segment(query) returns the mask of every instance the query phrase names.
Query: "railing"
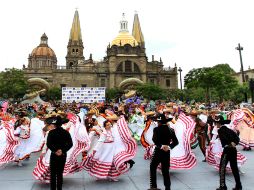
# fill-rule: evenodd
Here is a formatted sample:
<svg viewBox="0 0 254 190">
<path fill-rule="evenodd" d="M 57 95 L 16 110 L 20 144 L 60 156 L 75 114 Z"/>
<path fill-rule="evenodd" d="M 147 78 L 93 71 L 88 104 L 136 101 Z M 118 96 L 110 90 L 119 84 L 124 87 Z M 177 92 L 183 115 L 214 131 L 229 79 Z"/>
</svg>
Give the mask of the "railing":
<svg viewBox="0 0 254 190">
<path fill-rule="evenodd" d="M 104 73 L 109 71 L 110 70 L 106 67 L 92 67 L 88 65 L 87 66 L 81 65 L 83 66 L 76 66 L 78 67 L 72 66 L 74 67 L 61 66 L 57 66 L 57 70 L 61 70 L 78 71 L 93 72 L 97 72 L 102 73 L 100 72 Z"/>
<path fill-rule="evenodd" d="M 170 67 L 169 67 L 164 67 L 163 70 L 165 71 L 169 71 L 174 69 Z"/>
<path fill-rule="evenodd" d="M 170 71 L 175 72 L 177 68 L 175 67 L 170 68 L 172 67 L 167 67 L 162 69 L 164 70 L 162 71 L 169 72 Z"/>
</svg>

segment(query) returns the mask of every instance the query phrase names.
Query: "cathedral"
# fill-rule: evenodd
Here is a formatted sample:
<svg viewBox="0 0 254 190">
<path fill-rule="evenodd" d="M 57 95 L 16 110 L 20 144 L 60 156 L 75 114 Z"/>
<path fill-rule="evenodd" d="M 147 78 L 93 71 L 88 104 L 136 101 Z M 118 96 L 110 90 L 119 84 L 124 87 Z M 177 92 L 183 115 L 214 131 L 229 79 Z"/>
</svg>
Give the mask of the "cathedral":
<svg viewBox="0 0 254 190">
<path fill-rule="evenodd" d="M 29 54 L 27 67 L 23 65 L 23 69 L 27 78 L 41 78 L 49 82 L 50 86 L 61 87 L 97 87 L 116 88 L 114 87 L 124 88 L 141 83 L 152 83 L 160 86 L 165 89 L 174 89 L 178 88 L 178 75 L 176 66 L 164 68 L 162 60 L 154 60 L 154 56 L 152 54 L 152 60 L 148 62 L 148 58 L 146 54 L 145 42 L 140 25 L 138 14 L 135 12 L 132 33 L 132 34 L 129 33 L 128 26 L 128 22 L 123 14 L 120 24 L 120 30 L 118 35 L 106 48 L 106 54 L 102 61 L 94 61 L 91 53 L 88 59 L 83 56 L 84 48 L 78 11 L 76 9 L 70 33 L 69 40 L 67 47 L 66 64 L 63 66 L 58 65 L 57 61 L 57 57 L 53 49 L 50 48 L 48 44 L 48 36 L 44 33 L 41 37 L 40 44 Z"/>
</svg>

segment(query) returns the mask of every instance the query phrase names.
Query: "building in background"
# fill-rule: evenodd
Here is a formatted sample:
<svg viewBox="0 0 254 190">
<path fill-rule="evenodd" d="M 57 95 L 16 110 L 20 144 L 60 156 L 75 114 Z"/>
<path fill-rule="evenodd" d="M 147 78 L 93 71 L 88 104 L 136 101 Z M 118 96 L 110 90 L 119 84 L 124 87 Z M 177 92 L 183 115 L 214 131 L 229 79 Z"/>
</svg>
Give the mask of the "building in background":
<svg viewBox="0 0 254 190">
<path fill-rule="evenodd" d="M 120 30 L 118 36 L 106 47 L 106 54 L 102 61 L 94 61 L 91 53 L 89 59 L 84 59 L 84 48 L 78 11 L 76 10 L 74 17 L 67 47 L 66 63 L 64 66 L 58 65 L 56 56 L 54 52 L 48 45 L 48 38 L 45 33 L 42 35 L 40 45 L 33 50 L 28 59 L 28 66 L 23 68 L 26 76 L 29 78 L 41 78 L 46 80 L 53 86 L 66 87 L 64 86 L 87 87 L 105 87 L 110 88 L 119 87 L 120 83 L 125 80 L 131 78 L 137 79 L 145 83 L 152 83 L 158 85 L 166 89 L 174 89 L 178 88 L 178 76 L 176 64 L 173 68 L 164 68 L 162 60 L 154 60 L 154 56 L 152 54 L 152 60 L 148 62 L 148 58 L 146 54 L 145 43 L 139 20 L 138 14 L 135 12 L 132 33 L 132 34 L 129 33 L 128 26 L 128 22 L 123 14 L 122 19 L 120 22 Z"/>
<path fill-rule="evenodd" d="M 251 69 L 249 66 L 248 70 L 246 70 L 243 72 L 244 76 L 245 82 L 249 82 L 250 79 L 254 79 L 254 69 Z M 242 72 L 240 71 L 241 72 L 237 72 L 232 75 L 237 79 L 237 80 L 241 85 L 243 82 L 242 76 Z"/>
</svg>

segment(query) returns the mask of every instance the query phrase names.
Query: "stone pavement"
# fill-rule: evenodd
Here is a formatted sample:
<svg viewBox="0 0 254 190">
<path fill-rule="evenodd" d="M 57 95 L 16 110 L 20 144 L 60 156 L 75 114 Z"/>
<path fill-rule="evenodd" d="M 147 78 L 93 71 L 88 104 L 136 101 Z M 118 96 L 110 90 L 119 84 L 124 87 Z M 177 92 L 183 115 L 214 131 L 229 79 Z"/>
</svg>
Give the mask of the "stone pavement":
<svg viewBox="0 0 254 190">
<path fill-rule="evenodd" d="M 141 146 L 139 146 L 138 154 L 134 159 L 136 163 L 130 172 L 120 177 L 118 182 L 100 181 L 95 181 L 95 179 L 91 177 L 84 171 L 65 177 L 63 189 L 66 190 L 120 190 L 146 190 L 149 186 L 149 161 L 143 159 L 143 151 Z M 219 183 L 219 177 L 217 171 L 206 163 L 202 162 L 203 157 L 198 147 L 194 151 L 197 157 L 198 163 L 192 170 L 179 170 L 171 171 L 172 190 L 215 190 Z M 24 161 L 23 167 L 19 167 L 13 163 L 0 170 L 0 190 L 40 190 L 49 189 L 49 185 L 35 180 L 32 175 L 32 171 L 35 165 L 38 154 L 33 154 L 29 161 Z M 254 150 L 248 152 L 244 151 L 240 151 L 249 158 L 247 162 L 241 169 L 247 173 L 241 175 L 241 178 L 244 190 L 253 190 L 254 188 L 254 167 Z M 231 190 L 234 185 L 234 179 L 231 173 L 226 176 L 228 189 Z M 158 173 L 157 179 L 158 183 L 158 187 L 164 189 L 162 176 Z"/>
</svg>

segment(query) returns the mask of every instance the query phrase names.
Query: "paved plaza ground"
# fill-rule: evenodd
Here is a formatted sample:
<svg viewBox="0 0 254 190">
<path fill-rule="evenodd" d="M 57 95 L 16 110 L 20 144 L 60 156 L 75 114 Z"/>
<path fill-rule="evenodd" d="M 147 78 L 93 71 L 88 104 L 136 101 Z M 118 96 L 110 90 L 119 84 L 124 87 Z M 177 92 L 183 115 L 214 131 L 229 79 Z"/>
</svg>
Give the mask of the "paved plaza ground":
<svg viewBox="0 0 254 190">
<path fill-rule="evenodd" d="M 84 171 L 65 177 L 63 189 L 67 190 L 146 190 L 149 186 L 149 161 L 143 159 L 143 151 L 141 146 L 139 146 L 138 153 L 134 160 L 136 163 L 130 172 L 120 177 L 118 182 L 100 181 L 96 181 Z M 197 147 L 194 151 L 197 157 L 198 163 L 192 170 L 181 170 L 170 171 L 172 184 L 172 190 L 215 190 L 219 183 L 219 177 L 217 171 L 206 163 L 202 162 L 203 158 L 200 150 Z M 40 190 L 49 189 L 49 185 L 35 180 L 32 175 L 32 171 L 36 163 L 39 154 L 33 154 L 29 161 L 24 161 L 24 166 L 20 167 L 15 164 L 11 164 L 0 170 L 0 190 Z M 254 150 L 248 152 L 242 151 L 248 158 L 247 162 L 243 167 L 243 169 L 246 173 L 241 176 L 243 187 L 244 190 L 254 190 Z M 234 180 L 232 174 L 228 174 L 226 177 L 229 190 L 234 186 Z M 164 189 L 162 176 L 158 173 L 157 179 L 158 183 L 158 187 Z"/>
</svg>

